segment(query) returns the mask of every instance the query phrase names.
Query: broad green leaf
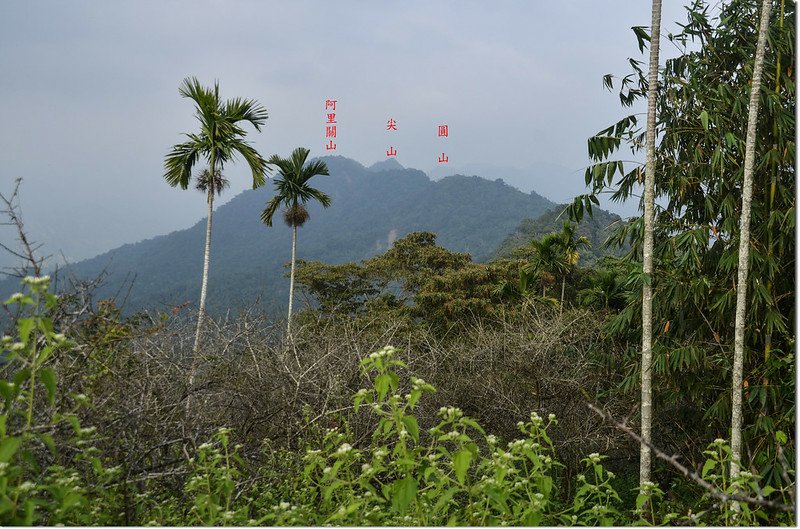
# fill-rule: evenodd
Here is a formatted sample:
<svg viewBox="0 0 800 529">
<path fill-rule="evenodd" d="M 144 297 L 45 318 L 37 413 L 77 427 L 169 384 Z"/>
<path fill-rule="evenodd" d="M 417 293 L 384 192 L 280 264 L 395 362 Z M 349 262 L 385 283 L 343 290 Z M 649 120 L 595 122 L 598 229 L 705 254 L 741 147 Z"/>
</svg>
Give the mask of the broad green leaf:
<svg viewBox="0 0 800 529">
<path fill-rule="evenodd" d="M 706 460 L 701 473 L 701 477 L 705 479 L 708 474 L 711 470 L 715 468 L 716 464 L 715 460 L 710 459 Z"/>
<path fill-rule="evenodd" d="M 788 440 L 787 435 L 782 431 L 779 430 L 775 432 L 775 437 L 778 443 L 782 445 L 786 444 Z"/>
<path fill-rule="evenodd" d="M 472 458 L 472 453 L 468 450 L 462 450 L 453 455 L 453 467 L 458 481 L 463 484 Z"/>
<path fill-rule="evenodd" d="M 776 491 L 777 490 L 773 487 L 769 485 L 766 486 L 765 485 L 761 491 L 761 494 L 766 497 Z"/>
<path fill-rule="evenodd" d="M 17 328 L 21 343 L 22 342 L 27 343 L 31 332 L 35 326 L 35 322 L 33 318 L 20 318 L 17 324 Z"/>
<path fill-rule="evenodd" d="M 15 373 L 14 377 L 13 382 L 17 388 L 22 387 L 24 383 L 30 379 L 31 372 L 29 368 L 24 368 Z"/>
<path fill-rule="evenodd" d="M 323 488 L 323 498 L 327 501 L 329 501 L 332 495 L 338 488 L 342 487 L 344 483 L 338 480 L 329 485 Z"/>
<path fill-rule="evenodd" d="M 21 442 L 21 437 L 5 437 L 0 443 L 0 462 L 5 463 L 9 462 L 12 457 L 17 451 Z"/>
<path fill-rule="evenodd" d="M 465 417 L 461 419 L 462 423 L 469 426 L 482 433 L 485 433 L 482 427 L 474 420 L 467 417 Z"/>
<path fill-rule="evenodd" d="M 45 386 L 47 391 L 49 403 L 52 405 L 54 401 L 56 389 L 56 377 L 55 373 L 53 369 L 48 367 L 49 368 L 44 368 L 39 371 L 39 375 L 42 382 Z"/>
<path fill-rule="evenodd" d="M 447 505 L 455 494 L 461 490 L 457 487 L 450 487 L 443 493 L 442 493 L 434 507 L 434 512 L 438 512 Z"/>
<path fill-rule="evenodd" d="M 415 443 L 419 443 L 419 427 L 416 418 L 412 416 L 407 415 L 402 418 L 402 421 L 406 429 L 413 439 L 414 439 Z"/>
<path fill-rule="evenodd" d="M 394 510 L 402 514 L 405 513 L 411 503 L 416 495 L 418 486 L 416 481 L 412 476 L 408 476 L 394 483 L 392 494 L 392 505 Z"/>
<path fill-rule="evenodd" d="M 642 508 L 646 502 L 647 503 L 650 498 L 650 496 L 646 494 L 642 494 L 640 493 L 637 497 L 635 503 L 637 511 L 638 510 L 642 509 Z"/>
<path fill-rule="evenodd" d="M 376 377 L 374 384 L 376 390 L 378 395 L 378 401 L 383 401 L 389 389 L 391 379 L 388 374 L 383 374 Z"/>
<path fill-rule="evenodd" d="M 6 402 L 7 407 L 13 399 L 17 396 L 19 390 L 19 386 L 13 385 L 5 380 L 0 380 L 0 395 Z M 2 417 L 5 419 L 5 416 Z"/>
<path fill-rule="evenodd" d="M 418 389 L 413 389 L 410 394 L 410 398 L 408 399 L 408 403 L 409 407 L 413 409 L 420 398 L 422 394 L 422 391 Z"/>
</svg>

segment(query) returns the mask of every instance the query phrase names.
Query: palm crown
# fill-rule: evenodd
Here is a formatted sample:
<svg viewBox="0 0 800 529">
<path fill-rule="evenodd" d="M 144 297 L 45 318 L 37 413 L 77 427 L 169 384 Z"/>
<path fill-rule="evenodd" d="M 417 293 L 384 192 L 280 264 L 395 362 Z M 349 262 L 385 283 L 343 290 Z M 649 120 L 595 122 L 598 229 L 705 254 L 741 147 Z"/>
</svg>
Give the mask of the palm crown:
<svg viewBox="0 0 800 529">
<path fill-rule="evenodd" d="M 303 205 L 313 199 L 317 200 L 326 208 L 331 204 L 330 196 L 310 186 L 308 182 L 313 177 L 319 175 L 330 175 L 325 162 L 318 160 L 305 164 L 310 151 L 305 148 L 301 147 L 294 150 L 289 158 L 284 159 L 274 154 L 267 163 L 278 167 L 278 174 L 273 180 L 277 194 L 269 202 L 261 215 L 261 220 L 268 226 L 272 226 L 273 216 L 281 205 L 287 208 L 286 221 L 290 226 L 300 226 L 305 222 L 307 215 Z"/>
<path fill-rule="evenodd" d="M 179 186 L 184 190 L 188 187 L 193 167 L 200 157 L 207 159 L 213 171 L 221 169 L 224 163 L 240 156 L 247 162 L 252 172 L 253 189 L 264 184 L 268 170 L 267 162 L 252 146 L 243 139 L 247 132 L 239 124 L 248 121 L 258 132 L 267 119 L 267 110 L 254 100 L 249 99 L 235 98 L 224 101 L 220 99 L 218 82 L 215 82 L 213 89 L 201 86 L 198 80 L 192 77 L 184 80 L 179 89 L 179 93 L 195 102 L 195 114 L 201 125 L 200 133 L 187 133 L 188 141 L 175 145 L 165 159 L 165 178 L 172 187 Z"/>
</svg>

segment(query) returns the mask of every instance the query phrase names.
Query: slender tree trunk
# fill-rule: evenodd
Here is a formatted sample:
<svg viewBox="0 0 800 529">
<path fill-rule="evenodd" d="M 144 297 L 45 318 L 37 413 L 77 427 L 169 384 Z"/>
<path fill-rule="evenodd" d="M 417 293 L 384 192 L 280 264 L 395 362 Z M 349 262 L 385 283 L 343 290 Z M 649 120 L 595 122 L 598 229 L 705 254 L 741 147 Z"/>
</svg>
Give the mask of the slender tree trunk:
<svg viewBox="0 0 800 529">
<path fill-rule="evenodd" d="M 291 334 L 291 325 L 293 301 L 293 294 L 294 280 L 296 257 L 297 226 L 293 225 L 292 251 L 290 281 L 289 303 L 287 325 L 287 332 Z"/>
<path fill-rule="evenodd" d="M 655 172 L 656 110 L 660 39 L 661 0 L 653 0 L 652 8 L 651 32 L 647 99 L 648 103 L 646 139 L 646 165 L 644 203 L 644 227 L 643 270 L 645 277 L 642 295 L 642 338 L 641 381 L 641 435 L 643 442 L 640 446 L 640 486 L 651 480 L 651 452 L 645 442 L 651 442 L 652 416 L 652 303 L 654 203 Z"/>
<path fill-rule="evenodd" d="M 215 190 L 213 183 L 215 172 L 215 159 L 212 152 L 209 166 L 211 175 L 208 187 L 207 206 L 208 204 L 206 235 L 205 242 L 203 271 L 197 323 L 195 338 L 192 350 L 192 355 L 188 383 L 188 389 L 189 393 L 186 399 L 186 412 L 190 412 L 191 394 L 194 382 L 201 332 L 205 317 L 205 311 L 207 292 L 208 275 L 210 259 L 212 224 L 213 202 Z"/>
<path fill-rule="evenodd" d="M 736 297 L 734 359 L 733 364 L 731 445 L 733 456 L 730 473 L 734 478 L 739 472 L 738 462 L 741 458 L 742 438 L 742 397 L 747 282 L 748 280 L 749 262 L 750 226 L 756 132 L 762 72 L 765 52 L 767 32 L 772 4 L 772 0 L 762 0 L 761 21 L 758 36 L 751 88 L 745 149 L 744 174 L 742 188 L 742 208 L 741 212 Z"/>
<path fill-rule="evenodd" d="M 203 270 L 201 288 L 198 316 L 193 352 L 197 353 L 199 347 L 202 325 L 204 321 L 207 295 L 207 288 L 210 257 L 212 223 L 213 201 L 213 190 L 210 189 L 208 199 L 208 211 L 206 233 Z"/>
<path fill-rule="evenodd" d="M 561 315 L 563 311 L 563 307 L 565 295 L 565 281 L 566 277 L 565 274 L 562 278 L 561 298 L 561 302 L 560 306 L 559 315 Z"/>
</svg>

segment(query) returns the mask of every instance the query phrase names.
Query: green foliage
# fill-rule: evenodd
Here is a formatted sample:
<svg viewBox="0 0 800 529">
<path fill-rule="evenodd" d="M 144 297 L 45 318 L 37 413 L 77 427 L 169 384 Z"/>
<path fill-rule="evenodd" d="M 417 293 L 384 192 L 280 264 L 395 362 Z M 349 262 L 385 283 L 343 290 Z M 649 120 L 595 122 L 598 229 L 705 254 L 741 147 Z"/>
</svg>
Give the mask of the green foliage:
<svg viewBox="0 0 800 529">
<path fill-rule="evenodd" d="M 436 245 L 436 235 L 429 232 L 414 232 L 394 242 L 392 248 L 383 254 L 364 261 L 359 265 L 352 263 L 329 265 L 317 262 L 299 261 L 296 280 L 302 289 L 316 298 L 323 312 L 332 313 L 333 311 L 354 313 L 369 307 L 369 301 L 375 301 L 382 295 L 389 298 L 388 303 L 403 305 L 417 298 L 425 285 L 447 273 L 456 273 L 462 270 L 479 268 L 470 264 L 469 254 L 452 252 Z"/>
<path fill-rule="evenodd" d="M 407 366 L 396 358 L 397 349 L 387 347 L 366 357 L 360 364 L 365 374 L 372 376 L 372 387 L 359 390 L 354 397 L 355 412 L 366 411 L 377 419 L 370 441 L 364 445 L 355 444 L 346 426 L 327 430 L 319 446 L 307 448 L 302 473 L 280 484 L 278 493 L 269 495 L 273 504 L 266 514 L 249 523 L 284 525 L 531 525 L 653 525 L 683 522 L 721 524 L 752 523 L 765 512 L 740 503 L 742 515 L 733 519 L 727 506 L 681 514 L 663 503 L 664 493 L 650 482 L 641 489 L 634 505 L 626 513 L 614 485 L 615 474 L 603 468 L 603 456 L 595 453 L 584 458 L 585 472 L 577 477 L 577 489 L 571 502 L 565 505 L 558 497 L 558 484 L 552 472 L 559 467 L 548 431 L 559 423 L 552 414 L 546 420 L 532 412 L 529 421 L 517 423 L 522 437 L 504 444 L 457 408 L 441 407 L 438 423 L 425 432 L 419 429 L 414 412 L 435 388 L 413 375 L 405 383 L 397 372 Z M 731 492 L 733 488 L 709 473 L 726 464 L 731 450 L 719 441 L 708 448 L 704 476 L 720 486 L 720 491 Z M 758 486 L 754 476 L 746 473 L 735 484 L 755 492 Z M 244 524 L 245 520 L 232 513 L 231 518 Z M 776 493 L 766 488 L 761 494 Z M 268 507 L 260 504 L 256 510 Z"/>
<path fill-rule="evenodd" d="M 105 488 L 119 476 L 119 467 L 104 468 L 100 455 L 92 445 L 92 439 L 96 432 L 95 428 L 82 428 L 74 412 L 86 401 L 83 395 L 74 395 L 69 404 L 72 410 L 55 409 L 58 381 L 54 361 L 59 354 L 68 354 L 73 343 L 56 330 L 49 314 L 57 308 L 60 300 L 48 291 L 49 277 L 28 277 L 23 280 L 28 292 L 13 294 L 4 305 L 17 305 L 20 309 L 16 327 L 17 341 L 6 335 L 2 340 L 4 363 L 0 380 L 0 508 L 0 525 L 62 524 L 79 525 L 87 522 L 110 525 L 120 523 L 114 512 L 104 512 L 100 506 L 105 501 L 119 501 L 117 490 Z M 56 433 L 65 427 L 69 433 L 65 443 L 68 449 L 75 452 L 69 468 L 53 462 L 58 456 Z"/>
<path fill-rule="evenodd" d="M 200 124 L 200 133 L 189 133 L 185 135 L 190 139 L 182 144 L 175 145 L 165 159 L 165 178 L 170 185 L 187 189 L 193 168 L 201 156 L 209 162 L 209 168 L 216 176 L 226 163 L 238 155 L 246 161 L 251 170 L 254 189 L 264 184 L 267 172 L 267 163 L 259 153 L 243 139 L 246 133 L 239 123 L 248 122 L 259 132 L 267 117 L 267 111 L 254 100 L 238 98 L 223 101 L 219 94 L 219 85 L 216 81 L 213 88 L 202 87 L 196 78 L 185 78 L 179 90 L 180 95 L 195 102 L 195 115 Z M 207 179 L 207 188 L 210 198 L 217 190 L 214 185 L 216 179 Z"/>
<path fill-rule="evenodd" d="M 687 8 L 687 22 L 678 34 L 668 36 L 683 53 L 667 62 L 660 76 L 657 103 L 659 139 L 655 148 L 656 162 L 655 274 L 647 278 L 632 265 L 625 281 L 631 287 L 647 280 L 653 284 L 656 385 L 656 404 L 663 411 L 680 408 L 688 424 L 699 425 L 696 434 L 705 441 L 727 435 L 730 404 L 730 351 L 733 343 L 738 241 L 749 89 L 756 39 L 753 21 L 758 19 L 758 1 L 738 0 L 724 4 L 714 21 L 705 2 L 697 1 Z M 793 429 L 794 406 L 794 336 L 788 323 L 794 320 L 795 212 L 795 84 L 794 79 L 795 3 L 780 1 L 770 26 L 757 130 L 752 210 L 745 362 L 745 439 L 756 462 L 770 469 L 768 479 L 776 487 L 781 481 L 774 432 Z M 588 139 L 589 153 L 595 163 L 585 171 L 590 193 L 576 198 L 569 213 L 579 220 L 600 193 L 611 193 L 613 200 L 624 201 L 636 195 L 644 173 L 641 166 L 613 158 L 627 145 L 636 154 L 643 146 L 643 131 L 632 114 Z M 616 338 L 635 344 L 639 341 L 640 298 L 632 297 L 608 328 Z M 616 83 L 624 107 L 644 97 L 647 83 L 640 62 L 631 60 L 632 72 Z M 630 244 L 629 261 L 641 262 L 642 218 L 635 218 L 618 229 L 613 237 L 617 244 Z M 635 354 L 626 354 L 626 388 L 634 389 L 638 375 Z M 789 462 L 795 460 L 793 450 L 787 450 Z M 666 423 L 660 430 L 669 435 L 669 427 Z M 610 76 L 606 86 L 614 86 Z"/>
<path fill-rule="evenodd" d="M 606 244 L 608 239 L 623 222 L 619 216 L 598 208 L 594 208 L 592 217 L 584 217 L 575 227 L 577 236 L 586 238 L 589 242 L 589 246 L 584 248 L 581 254 L 581 265 L 585 267 L 595 267 L 605 257 L 623 255 L 626 248 L 621 249 L 613 245 Z M 540 239 L 549 234 L 560 231 L 566 216 L 564 211 L 567 205 L 561 205 L 546 212 L 535 218 L 524 219 L 519 225 L 498 247 L 495 254 L 497 258 L 508 258 L 513 256 L 516 251 L 524 247 L 532 240 Z"/>
<path fill-rule="evenodd" d="M 471 260 L 469 254 L 453 252 L 441 247 L 436 244 L 437 235 L 430 232 L 413 232 L 394 242 L 391 249 L 379 256 L 372 258 L 365 264 L 372 274 L 381 279 L 384 284 L 397 281 L 403 294 L 407 296 L 412 296 L 417 293 L 426 282 L 436 276 L 446 272 L 460 270 L 469 264 Z"/>
<path fill-rule="evenodd" d="M 315 176 L 329 176 L 329 171 L 324 161 L 316 160 L 305 164 L 310 151 L 301 147 L 294 150 L 289 158 L 285 159 L 273 154 L 267 163 L 277 166 L 279 173 L 273 180 L 276 192 L 261 215 L 261 221 L 271 227 L 273 216 L 282 203 L 287 209 L 287 224 L 293 227 L 300 227 L 307 220 L 307 213 L 303 215 L 304 205 L 311 200 L 316 200 L 326 208 L 331 205 L 331 198 L 319 190 L 309 185 L 309 180 Z"/>
<path fill-rule="evenodd" d="M 524 193 L 512 187 L 480 178 L 461 176 L 432 181 L 422 172 L 410 169 L 371 172 L 353 160 L 341 157 L 322 157 L 331 175 L 312 182 L 314 187 L 331 197 L 331 206 L 324 211 L 324 222 L 307 222 L 299 241 L 302 258 L 333 264 L 360 261 L 384 252 L 397 240 L 412 232 L 423 230 L 436 233 L 438 245 L 454 252 L 468 252 L 477 263 L 490 259 L 499 244 L 525 217 L 535 217 L 555 205 L 539 195 Z M 230 309 L 232 314 L 257 302 L 260 309 L 272 315 L 285 313 L 288 296 L 288 281 L 283 281 L 284 265 L 291 260 L 291 229 L 265 230 L 258 216 L 274 194 L 273 186 L 267 185 L 237 195 L 214 211 L 212 260 L 208 290 L 208 310 L 210 315 L 223 315 Z M 141 310 L 161 310 L 199 299 L 206 222 L 201 222 L 191 228 L 115 249 L 109 253 L 63 268 L 64 276 L 90 280 L 103 273 L 105 279 L 94 292 L 95 299 L 126 297 L 117 301 L 126 316 Z M 0 296 L 7 296 L 17 290 L 16 281 L 0 281 Z M 309 214 L 314 217 L 323 211 L 317 202 L 307 204 Z M 58 281 L 59 288 L 64 288 L 69 282 Z M 188 310 L 197 309 L 194 302 Z"/>
<path fill-rule="evenodd" d="M 642 491 L 635 505 L 622 505 L 613 473 L 603 468 L 601 455 L 589 454 L 574 493 L 566 496 L 551 432 L 559 426 L 553 413 L 545 419 L 535 413 L 517 425 L 520 438 L 504 443 L 457 407 L 441 406 L 432 424 L 426 423 L 423 412 L 435 392 L 433 385 L 408 373 L 406 364 L 397 358 L 400 351 L 389 346 L 368 355 L 358 366 L 369 383 L 353 395 L 352 413 L 336 411 L 333 427 L 322 432 L 319 440 L 307 433 L 296 449 L 264 443 L 261 457 L 248 456 L 243 446 L 231 442 L 238 432 L 222 427 L 167 474 L 181 479 L 151 477 L 133 484 L 120 466 L 106 466 L 106 455 L 96 448 L 105 430 L 81 425 L 74 413 L 67 413 L 65 406 L 75 409 L 88 399 L 80 394 L 67 399 L 58 395 L 59 354 L 68 354 L 73 344 L 57 332 L 48 314 L 60 301 L 47 291 L 47 279 L 26 279 L 30 293 L 14 295 L 7 303 L 24 307 L 17 328 L 17 340 L 4 337 L 3 405 L 0 416 L 0 520 L 4 525 L 47 524 L 84 525 L 362 525 L 524 525 L 667 523 L 677 520 L 726 524 L 761 521 L 791 523 L 791 519 L 742 505 L 740 517 L 733 518 L 707 496 L 692 504 L 695 514 L 690 517 L 666 502 L 655 484 Z M 734 484 L 717 475 L 725 466 L 730 449 L 717 443 L 708 449 L 703 476 L 724 491 L 740 490 L 786 501 L 786 488 L 759 487 L 757 477 L 743 472 Z M 85 338 L 101 349 L 112 347 L 132 330 L 113 323 L 114 306 L 105 306 L 107 322 L 94 321 L 84 326 Z M 366 419 L 371 435 L 355 435 L 351 423 Z M 54 437 L 60 425 L 67 426 L 68 436 Z M 57 463 L 58 451 L 66 450 L 73 455 Z M 642 509 L 645 496 L 653 508 Z"/>
<path fill-rule="evenodd" d="M 346 263 L 338 265 L 331 265 L 316 261 L 306 261 L 298 258 L 295 281 L 308 293 L 314 296 L 319 305 L 319 309 L 325 313 L 333 313 L 339 311 L 349 313 L 354 313 L 364 308 L 364 302 L 377 296 L 381 290 L 370 277 L 368 269 L 355 263 Z"/>
<path fill-rule="evenodd" d="M 233 524 L 247 514 L 248 508 L 241 504 L 234 508 L 234 498 L 238 482 L 242 477 L 242 472 L 238 469 L 244 464 L 237 453 L 241 446 L 230 446 L 229 429 L 221 428 L 215 435 L 212 443 L 205 443 L 199 446 L 195 457 L 191 463 L 191 473 L 184 488 L 187 499 L 191 504 L 188 515 L 188 523 L 208 526 Z"/>
</svg>

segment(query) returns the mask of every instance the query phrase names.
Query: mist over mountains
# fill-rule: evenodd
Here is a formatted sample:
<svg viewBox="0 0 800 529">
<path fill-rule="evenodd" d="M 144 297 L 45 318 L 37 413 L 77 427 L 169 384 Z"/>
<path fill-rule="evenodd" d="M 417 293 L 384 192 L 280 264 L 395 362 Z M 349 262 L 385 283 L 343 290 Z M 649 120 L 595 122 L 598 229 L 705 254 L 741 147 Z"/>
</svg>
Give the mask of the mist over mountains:
<svg viewBox="0 0 800 529">
<path fill-rule="evenodd" d="M 432 231 L 438 234 L 438 243 L 451 250 L 469 252 L 475 260 L 483 260 L 491 256 L 501 241 L 514 230 L 523 218 L 536 217 L 554 204 L 535 193 L 526 194 L 504 183 L 475 177 L 452 176 L 433 182 L 421 171 L 403 168 L 394 161 L 378 163 L 369 170 L 354 160 L 341 157 L 324 157 L 331 176 L 315 178 L 314 185 L 332 197 L 332 206 L 325 211 L 318 203 L 309 204 L 310 220 L 298 232 L 298 258 L 336 263 L 363 259 L 389 249 L 395 240 L 413 231 Z M 291 258 L 291 229 L 279 222 L 269 229 L 260 222 L 259 215 L 273 194 L 271 182 L 262 188 L 243 192 L 215 210 L 209 280 L 209 310 L 213 313 L 261 300 L 266 310 L 282 308 L 288 295 L 288 282 L 284 277 L 284 266 Z M 100 297 L 117 295 L 126 280 L 135 279 L 125 304 L 126 312 L 144 309 L 163 309 L 189 301 L 196 305 L 201 277 L 205 223 L 204 219 L 190 228 L 121 247 L 69 267 L 67 272 L 81 278 L 92 278 L 106 270 L 108 278 L 96 294 Z M 10 280 L 3 285 L 3 292 L 16 291 L 16 280 Z"/>
<path fill-rule="evenodd" d="M 485 261 L 495 256 L 499 246 L 512 234 L 517 233 L 523 219 L 535 219 L 557 205 L 535 192 L 525 193 L 499 179 L 493 181 L 476 176 L 452 175 L 433 181 L 422 171 L 404 168 L 394 158 L 379 162 L 368 168 L 351 159 L 340 157 L 323 157 L 331 176 L 315 178 L 313 185 L 332 197 L 331 207 L 325 210 L 316 202 L 309 204 L 310 219 L 298 232 L 298 258 L 335 263 L 361 260 L 385 251 L 398 239 L 413 231 L 436 232 L 438 244 L 450 250 L 470 253 L 475 261 Z M 273 194 L 270 181 L 263 188 L 243 192 L 215 210 L 209 279 L 209 312 L 217 314 L 259 301 L 266 311 L 283 310 L 288 294 L 285 265 L 291 257 L 291 229 L 279 220 L 269 229 L 260 222 L 259 215 Z M 127 244 L 98 256 L 69 266 L 65 271 L 78 278 L 91 279 L 105 272 L 107 277 L 95 296 L 125 298 L 125 313 L 143 309 L 162 310 L 189 302 L 194 307 L 197 302 L 202 271 L 202 257 L 206 223 L 204 218 L 190 228 L 132 244 Z M 16 280 L 8 280 L 0 285 L 3 295 L 17 290 Z"/>
</svg>

